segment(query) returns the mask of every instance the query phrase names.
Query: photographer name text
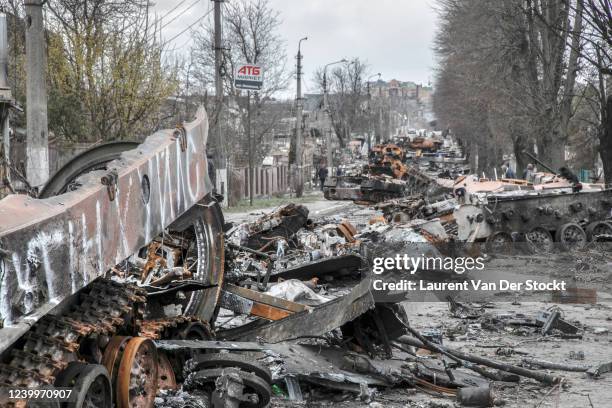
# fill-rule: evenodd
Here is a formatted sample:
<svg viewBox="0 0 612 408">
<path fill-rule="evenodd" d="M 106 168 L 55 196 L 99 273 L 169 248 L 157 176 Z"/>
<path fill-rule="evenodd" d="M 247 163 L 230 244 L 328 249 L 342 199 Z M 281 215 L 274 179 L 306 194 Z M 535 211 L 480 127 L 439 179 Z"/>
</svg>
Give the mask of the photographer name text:
<svg viewBox="0 0 612 408">
<path fill-rule="evenodd" d="M 379 291 L 469 291 L 471 290 L 478 291 L 566 291 L 566 282 L 554 280 L 546 282 L 542 282 L 534 280 L 527 280 L 523 282 L 514 282 L 502 279 L 496 282 L 487 282 L 480 280 L 466 280 L 459 282 L 432 282 L 424 280 L 401 280 L 392 282 L 388 282 L 381 279 L 372 280 L 372 286 L 374 290 Z"/>
</svg>

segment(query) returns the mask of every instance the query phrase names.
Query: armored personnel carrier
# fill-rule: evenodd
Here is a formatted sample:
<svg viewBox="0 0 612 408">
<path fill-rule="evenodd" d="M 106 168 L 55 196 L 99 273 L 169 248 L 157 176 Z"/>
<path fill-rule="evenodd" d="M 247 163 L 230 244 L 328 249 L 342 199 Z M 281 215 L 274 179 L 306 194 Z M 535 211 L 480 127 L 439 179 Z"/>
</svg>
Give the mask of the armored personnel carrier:
<svg viewBox="0 0 612 408">
<path fill-rule="evenodd" d="M 578 187 L 567 180 L 559 177 L 551 177 L 545 183 L 536 185 L 520 180 L 457 180 L 454 191 L 461 205 L 455 212 L 455 219 L 459 226 L 459 239 L 486 239 L 491 246 L 502 246 L 512 242 L 525 242 L 537 250 L 551 250 L 555 243 L 565 250 L 577 250 L 582 248 L 590 241 L 612 235 L 612 189 L 606 189 L 603 185 L 585 184 Z"/>
</svg>

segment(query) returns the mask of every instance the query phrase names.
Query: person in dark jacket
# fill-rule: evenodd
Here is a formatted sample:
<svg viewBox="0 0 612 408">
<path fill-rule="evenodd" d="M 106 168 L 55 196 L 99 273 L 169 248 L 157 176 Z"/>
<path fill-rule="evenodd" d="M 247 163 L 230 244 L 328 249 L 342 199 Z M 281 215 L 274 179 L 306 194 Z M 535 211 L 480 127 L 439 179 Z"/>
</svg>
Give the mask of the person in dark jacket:
<svg viewBox="0 0 612 408">
<path fill-rule="evenodd" d="M 318 174 L 318 176 L 320 181 L 320 185 L 321 191 L 323 191 L 323 187 L 328 174 L 328 169 L 324 166 L 323 166 L 319 169 Z"/>
</svg>

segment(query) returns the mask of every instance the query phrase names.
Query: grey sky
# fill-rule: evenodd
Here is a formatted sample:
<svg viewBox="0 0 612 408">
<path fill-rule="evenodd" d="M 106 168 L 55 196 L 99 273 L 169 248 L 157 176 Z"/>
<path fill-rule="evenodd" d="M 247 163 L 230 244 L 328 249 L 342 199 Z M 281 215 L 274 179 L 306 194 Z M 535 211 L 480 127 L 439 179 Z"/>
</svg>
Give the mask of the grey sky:
<svg viewBox="0 0 612 408">
<path fill-rule="evenodd" d="M 344 58 L 359 57 L 369 63 L 372 74 L 381 72 L 383 79 L 409 80 L 425 84 L 433 77 L 432 70 L 434 63 L 432 51 L 432 42 L 435 31 L 436 16 L 432 5 L 434 0 L 270 0 L 271 6 L 281 12 L 280 36 L 285 40 L 290 64 L 294 64 L 298 40 L 304 36 L 310 37 L 303 45 L 305 76 L 305 92 L 314 91 L 311 81 L 314 68 Z M 163 36 L 167 39 L 175 36 L 207 12 L 212 6 L 212 0 L 187 0 L 164 20 L 166 22 L 197 1 L 193 7 L 164 28 Z M 187 52 L 190 45 L 190 30 L 172 41 L 175 47 L 180 47 L 175 53 Z M 161 16 L 177 4 L 179 0 L 158 0 L 154 9 Z M 205 17 L 212 18 L 212 12 Z"/>
</svg>

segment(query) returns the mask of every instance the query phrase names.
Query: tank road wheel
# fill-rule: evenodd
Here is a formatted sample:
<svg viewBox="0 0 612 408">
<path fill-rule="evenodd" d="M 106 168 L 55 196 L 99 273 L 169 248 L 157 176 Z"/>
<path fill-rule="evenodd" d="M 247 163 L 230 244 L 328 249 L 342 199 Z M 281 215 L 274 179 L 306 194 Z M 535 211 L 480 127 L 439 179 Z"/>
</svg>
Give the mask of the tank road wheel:
<svg viewBox="0 0 612 408">
<path fill-rule="evenodd" d="M 178 388 L 177 382 L 173 368 L 166 354 L 162 352 L 158 352 L 158 377 L 157 382 L 159 390 L 174 390 Z"/>
<path fill-rule="evenodd" d="M 39 193 L 39 198 L 47 198 L 59 195 L 71 190 L 76 179 L 80 176 L 91 171 L 105 169 L 108 163 L 119 158 L 123 152 L 134 149 L 140 145 L 136 142 L 111 142 L 96 146 L 81 153 L 73 158 L 50 177 L 46 184 L 42 187 Z"/>
<path fill-rule="evenodd" d="M 560 243 L 563 248 L 568 251 L 577 250 L 584 248 L 587 242 L 587 235 L 585 231 L 578 224 L 574 223 L 568 223 L 563 225 L 557 230 L 556 235 L 556 241 Z"/>
<path fill-rule="evenodd" d="M 552 251 L 554 247 L 554 241 L 552 236 L 549 231 L 544 228 L 540 227 L 536 227 L 531 230 L 525 234 L 525 238 L 528 244 L 533 248 L 535 252 L 542 252 L 546 253 Z"/>
<path fill-rule="evenodd" d="M 182 315 L 195 316 L 207 322 L 213 318 L 223 279 L 224 258 L 223 229 L 224 220 L 220 206 L 211 196 L 191 208 L 172 224 L 168 228 L 165 233 L 155 239 L 146 249 L 142 257 L 147 259 L 147 264 L 155 265 L 158 261 L 163 267 L 154 267 L 142 276 L 142 283 L 148 283 L 162 287 L 181 278 L 167 272 L 177 267 L 182 267 L 184 271 L 188 271 L 189 279 L 211 285 L 211 287 L 206 289 L 184 292 L 178 292 L 174 295 L 158 299 L 154 302 L 148 301 L 147 308 L 150 316 L 154 318 L 172 317 L 164 312 L 164 306 L 173 304 L 179 307 Z"/>
<path fill-rule="evenodd" d="M 133 338 L 130 336 L 113 336 L 105 348 L 102 360 L 102 363 L 106 368 L 110 376 L 112 387 L 116 395 L 117 385 L 117 377 L 122 356 L 128 341 Z"/>
<path fill-rule="evenodd" d="M 154 400 L 158 389 L 157 383 L 158 375 L 158 359 L 156 347 L 150 339 L 139 337 L 134 337 L 128 341 L 122 356 L 118 372 L 117 381 L 117 408 L 152 408 L 154 404 Z"/>
<path fill-rule="evenodd" d="M 598 235 L 612 235 L 612 222 L 604 221 L 596 221 L 589 224 L 586 228 L 586 232 L 588 240 L 591 241 Z"/>
<path fill-rule="evenodd" d="M 513 239 L 510 233 L 504 232 L 495 232 L 486 239 L 486 251 L 494 253 L 506 254 L 511 253 L 511 249 L 513 244 Z"/>
<path fill-rule="evenodd" d="M 73 362 L 56 377 L 55 385 L 58 387 L 70 387 L 77 396 L 72 396 L 71 402 L 65 402 L 61 404 L 62 408 L 112 408 L 112 387 L 107 369 L 102 365 Z"/>
</svg>

